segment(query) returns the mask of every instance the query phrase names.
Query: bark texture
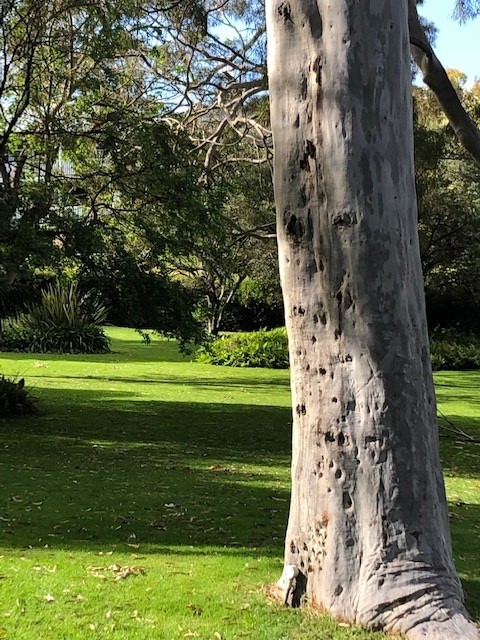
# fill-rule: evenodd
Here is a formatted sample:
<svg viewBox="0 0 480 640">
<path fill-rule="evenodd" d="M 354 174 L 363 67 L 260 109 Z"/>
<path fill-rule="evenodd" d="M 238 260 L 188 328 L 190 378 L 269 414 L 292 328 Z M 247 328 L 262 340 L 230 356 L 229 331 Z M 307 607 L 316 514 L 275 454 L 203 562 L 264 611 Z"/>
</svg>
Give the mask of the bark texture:
<svg viewBox="0 0 480 640">
<path fill-rule="evenodd" d="M 414 181 L 407 0 L 270 0 L 267 6 L 271 111 L 275 153 L 275 188 L 281 275 L 290 345 L 293 420 L 292 496 L 285 551 L 285 571 L 277 586 L 283 598 L 294 606 L 305 598 L 341 618 L 417 638 L 472 640 L 479 635 L 464 609 L 462 589 L 453 565 L 444 485 L 440 467 L 435 402 L 430 364 L 418 239 Z"/>
</svg>

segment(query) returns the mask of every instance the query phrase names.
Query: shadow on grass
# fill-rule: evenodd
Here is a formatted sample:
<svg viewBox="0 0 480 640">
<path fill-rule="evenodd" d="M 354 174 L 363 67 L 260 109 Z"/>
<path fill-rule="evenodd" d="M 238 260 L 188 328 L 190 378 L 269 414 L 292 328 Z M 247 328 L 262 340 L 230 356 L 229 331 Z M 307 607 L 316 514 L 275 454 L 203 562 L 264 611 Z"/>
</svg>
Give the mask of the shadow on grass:
<svg viewBox="0 0 480 640">
<path fill-rule="evenodd" d="M 272 485 L 272 476 L 254 472 L 230 461 L 219 461 L 182 452 L 174 447 L 166 448 L 144 446 L 132 449 L 89 444 L 84 442 L 49 441 L 36 446 L 36 454 L 15 469 L 11 468 L 7 480 L 2 482 L 2 492 L 6 499 L 2 509 L 2 530 L 0 540 L 1 546 L 21 548 L 43 546 L 107 551 L 112 549 L 143 553 L 157 552 L 160 547 L 217 547 L 231 554 L 238 547 L 258 549 L 260 553 L 281 553 L 288 502 L 288 492 L 285 487 Z M 10 448 L 18 460 L 19 452 L 13 444 Z M 30 443 L 17 444 L 26 452 Z"/>
<path fill-rule="evenodd" d="M 451 528 L 456 567 L 462 578 L 462 583 L 465 593 L 467 609 L 476 619 L 480 619 L 480 580 L 479 576 L 480 562 L 480 552 L 478 543 L 480 526 L 480 504 L 456 504 L 449 504 L 449 511 L 451 518 Z"/>
<path fill-rule="evenodd" d="M 460 402 L 476 405 L 480 405 L 480 387 L 475 391 L 473 386 L 471 389 L 471 393 L 466 393 L 462 390 L 465 388 L 463 384 L 461 389 L 456 389 L 452 386 L 447 394 L 438 384 L 437 389 L 437 400 L 440 407 L 443 403 Z"/>
<path fill-rule="evenodd" d="M 148 345 L 143 343 L 140 339 L 123 339 L 116 337 L 111 342 L 111 352 L 100 354 L 60 354 L 28 353 L 20 352 L 14 354 L 16 359 L 21 360 L 34 358 L 39 361 L 61 360 L 71 362 L 102 363 L 106 364 L 120 362 L 124 363 L 143 362 L 162 362 L 183 363 L 193 361 L 194 353 L 183 354 L 179 351 L 177 341 L 171 340 L 156 341 Z M 12 352 L 4 352 L 6 357 L 12 357 Z M 0 351 L 0 361 L 2 356 Z"/>
<path fill-rule="evenodd" d="M 238 404 L 218 401 L 213 403 L 161 401 L 161 385 L 159 385 L 159 400 L 147 400 L 136 391 L 124 389 L 120 386 L 118 390 L 105 390 L 39 389 L 40 407 L 49 407 L 49 414 L 36 420 L 34 438 L 99 441 L 135 446 L 158 444 L 164 447 L 176 446 L 200 456 L 216 456 L 250 464 L 255 463 L 269 465 L 271 456 L 281 458 L 283 464 L 288 464 L 291 447 L 291 408 L 265 405 Z M 441 431 L 441 455 L 444 471 L 466 477 L 480 477 L 480 447 L 477 443 L 460 442 L 452 433 Z M 227 391 L 234 386 L 245 390 L 269 387 L 270 383 L 263 385 L 250 380 L 228 379 L 211 380 L 167 377 L 164 383 L 203 387 L 211 391 Z M 480 419 L 449 414 L 448 419 L 476 439 L 480 432 Z M 104 380 L 124 383 L 125 378 L 86 377 L 82 379 Z M 158 383 L 163 379 L 160 375 L 157 379 L 146 383 Z M 28 425 L 24 438 L 31 436 Z"/>
<path fill-rule="evenodd" d="M 210 377 L 190 377 L 183 375 L 168 374 L 145 378 L 140 375 L 137 377 L 125 377 L 120 374 L 117 376 L 105 376 L 85 375 L 73 376 L 69 375 L 55 376 L 43 375 L 45 374 L 36 375 L 28 372 L 28 380 L 37 378 L 50 379 L 81 380 L 79 381 L 91 380 L 126 383 L 159 385 L 163 384 L 186 385 L 190 387 L 199 387 L 211 390 L 222 388 L 228 389 L 234 387 L 246 390 L 250 388 L 254 390 L 264 390 L 273 387 L 279 387 L 288 389 L 290 384 L 288 379 L 269 378 L 260 383 L 258 377 L 252 377 L 248 378 L 239 376 L 229 377 L 225 375 L 224 371 L 218 371 L 218 375 L 213 375 Z"/>
<path fill-rule="evenodd" d="M 0 474 L 1 496 L 0 545 L 12 548 L 44 547 L 100 551 L 116 550 L 141 554 L 163 552 L 194 554 L 215 553 L 236 554 L 239 548 L 248 548 L 250 554 L 282 556 L 289 495 L 287 482 L 290 446 L 290 409 L 282 407 L 199 403 L 135 399 L 135 392 L 41 389 L 42 397 L 51 409 L 49 414 L 32 419 L 0 422 Z M 457 567 L 464 577 L 468 608 L 479 617 L 478 590 L 480 506 L 475 504 L 451 504 L 454 547 L 463 550 L 457 556 Z M 442 443 L 445 463 L 458 474 L 478 476 L 478 447 L 469 455 L 471 445 L 462 445 L 458 451 L 449 443 Z"/>
<path fill-rule="evenodd" d="M 445 424 L 444 420 L 440 420 L 440 439 L 442 464 L 445 472 L 448 473 L 465 477 L 480 478 L 480 419 L 467 416 L 462 416 L 450 414 L 447 417 L 449 421 L 446 425 L 448 430 L 442 429 L 442 424 Z M 461 433 L 455 434 L 452 429 L 458 428 L 468 436 L 472 437 L 476 440 L 472 442 L 467 441 Z"/>
<path fill-rule="evenodd" d="M 440 372 L 434 375 L 437 399 L 440 404 L 451 402 L 466 402 L 473 404 L 480 404 L 480 371 L 458 371 L 454 372 Z"/>
<path fill-rule="evenodd" d="M 480 618 L 480 580 L 476 579 L 462 579 L 462 584 L 465 595 L 465 605 L 472 617 L 478 621 Z M 477 567 L 478 565 L 478 557 L 477 559 Z"/>
<path fill-rule="evenodd" d="M 111 547 L 133 550 L 139 543 L 141 552 L 154 552 L 160 546 L 216 546 L 231 554 L 237 547 L 260 548 L 262 553 L 281 554 L 288 507 L 288 490 L 285 471 L 289 465 L 290 433 L 290 408 L 241 405 L 135 401 L 125 394 L 119 400 L 118 393 L 43 389 L 42 398 L 53 409 L 47 416 L 5 422 L 0 427 L 0 480 L 2 500 L 0 544 L 7 547 L 45 546 L 107 550 Z"/>
<path fill-rule="evenodd" d="M 441 388 L 451 388 L 457 390 L 464 388 L 469 389 L 475 389 L 478 391 L 480 388 L 480 370 L 473 370 L 471 371 L 455 371 L 451 372 L 447 371 L 436 372 L 434 375 L 435 382 L 435 386 Z M 475 397 L 479 397 L 477 393 Z"/>
<path fill-rule="evenodd" d="M 268 455 L 279 456 L 284 460 L 288 460 L 291 447 L 291 408 L 268 405 L 162 401 L 160 387 L 158 400 L 145 399 L 137 390 L 101 390 L 42 388 L 37 391 L 41 409 L 48 407 L 48 413 L 23 423 L 23 429 L 18 422 L 15 430 L 22 431 L 22 438 L 75 441 L 109 442 L 117 445 L 177 447 L 200 456 L 213 454 L 247 463 L 268 464 Z M 208 384 L 209 389 L 215 388 L 216 384 Z"/>
</svg>

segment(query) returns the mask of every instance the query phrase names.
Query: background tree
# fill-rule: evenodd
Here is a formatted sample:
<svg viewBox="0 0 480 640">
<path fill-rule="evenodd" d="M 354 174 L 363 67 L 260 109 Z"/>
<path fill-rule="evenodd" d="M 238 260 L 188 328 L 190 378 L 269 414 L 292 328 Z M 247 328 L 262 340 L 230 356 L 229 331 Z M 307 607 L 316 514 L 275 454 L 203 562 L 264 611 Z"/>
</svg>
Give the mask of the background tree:
<svg viewBox="0 0 480 640">
<path fill-rule="evenodd" d="M 431 328 L 453 326 L 462 331 L 478 330 L 479 300 L 478 244 L 480 240 L 480 174 L 477 166 L 473 164 L 454 135 L 443 112 L 428 89 L 415 87 L 414 92 L 415 132 L 415 163 L 419 218 L 420 245 L 427 298 L 427 312 Z M 450 71 L 449 75 L 473 118 L 478 120 L 479 104 L 474 88 L 470 91 L 464 88 L 465 76 L 459 72 Z"/>
<path fill-rule="evenodd" d="M 210 333 L 216 335 L 222 326 L 225 314 L 238 295 L 244 282 L 255 277 L 255 273 L 262 270 L 257 266 L 267 259 L 275 272 L 276 258 L 274 208 L 270 168 L 266 162 L 258 162 L 248 142 L 236 139 L 236 134 L 231 132 L 230 144 L 235 146 L 236 156 L 234 161 L 225 146 L 220 145 L 211 156 L 208 170 L 203 169 L 205 203 L 211 212 L 210 222 L 197 237 L 195 245 L 188 256 L 173 258 L 172 265 L 191 287 L 203 295 L 205 302 L 204 308 Z M 205 167 L 200 154 L 200 167 Z M 271 277 L 278 278 L 274 272 Z"/>
<path fill-rule="evenodd" d="M 146 4 L 127 0 L 118 4 L 62 1 L 37 4 L 15 1 L 2 5 L 4 46 L 2 72 L 3 160 L 0 164 L 2 212 L 0 222 L 0 278 L 11 293 L 39 272 L 60 274 L 67 267 L 70 275 L 81 271 L 84 283 L 97 281 L 90 275 L 104 273 L 103 293 L 112 282 L 111 273 L 121 274 L 109 300 L 118 320 L 130 289 L 129 312 L 123 319 L 143 326 L 148 321 L 169 332 L 180 326 L 193 328 L 192 306 L 180 284 L 171 282 L 165 266 L 166 257 L 191 251 L 195 230 L 205 227 L 205 209 L 198 194 L 198 172 L 187 139 L 166 122 L 164 105 L 154 86 L 159 76 L 151 74 L 161 43 L 157 36 L 155 48 L 145 40 L 146 27 L 151 21 Z M 147 298 L 153 303 L 148 311 L 142 303 L 133 315 L 134 295 L 147 286 L 157 285 L 157 294 Z M 113 292 L 118 291 L 122 281 L 131 281 L 135 273 L 136 287 L 124 286 L 121 296 L 123 307 Z M 24 298 L 35 295 L 33 286 L 27 286 Z M 160 297 L 172 307 L 168 311 L 159 304 Z M 180 311 L 188 316 L 183 324 Z M 182 339 L 186 332 L 179 328 Z"/>
<path fill-rule="evenodd" d="M 71 110 L 81 102 L 81 97 L 101 61 L 111 60 L 114 52 L 119 53 L 120 42 L 113 43 L 114 36 L 106 37 L 106 32 L 119 18 L 108 12 L 108 6 L 89 3 L 51 2 L 33 2 L 29 0 L 11 0 L 2 4 L 2 53 L 0 91 L 1 132 L 0 137 L 1 214 L 2 244 L 4 248 L 0 269 L 5 280 L 12 282 L 19 279 L 24 271 L 30 272 L 40 263 L 45 263 L 55 250 L 54 238 L 59 219 L 58 192 L 62 171 L 58 165 L 59 156 L 70 115 L 75 122 L 80 114 Z M 118 33 L 119 29 L 111 28 L 110 33 Z M 90 134 L 84 128 L 83 135 Z"/>
</svg>

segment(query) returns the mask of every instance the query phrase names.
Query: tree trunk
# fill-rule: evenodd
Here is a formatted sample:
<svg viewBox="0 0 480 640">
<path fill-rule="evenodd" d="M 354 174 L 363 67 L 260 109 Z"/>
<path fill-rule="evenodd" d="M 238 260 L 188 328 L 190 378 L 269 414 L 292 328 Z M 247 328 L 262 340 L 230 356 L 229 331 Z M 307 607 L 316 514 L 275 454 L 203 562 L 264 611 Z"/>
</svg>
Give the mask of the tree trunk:
<svg viewBox="0 0 480 640">
<path fill-rule="evenodd" d="M 212 336 L 216 336 L 219 334 L 221 321 L 222 317 L 221 306 L 221 302 L 215 294 L 207 294 L 207 306 L 208 310 L 207 327 L 208 334 Z"/>
<path fill-rule="evenodd" d="M 292 497 L 286 541 L 284 572 L 276 592 L 293 605 L 305 599 L 341 618 L 417 638 L 456 639 L 478 638 L 477 630 L 464 610 L 462 589 L 453 564 L 444 486 L 440 467 L 435 402 L 429 354 L 418 238 L 413 163 L 407 0 L 270 0 L 267 7 L 271 112 L 275 151 L 275 189 L 280 265 L 290 349 L 293 411 Z"/>
</svg>

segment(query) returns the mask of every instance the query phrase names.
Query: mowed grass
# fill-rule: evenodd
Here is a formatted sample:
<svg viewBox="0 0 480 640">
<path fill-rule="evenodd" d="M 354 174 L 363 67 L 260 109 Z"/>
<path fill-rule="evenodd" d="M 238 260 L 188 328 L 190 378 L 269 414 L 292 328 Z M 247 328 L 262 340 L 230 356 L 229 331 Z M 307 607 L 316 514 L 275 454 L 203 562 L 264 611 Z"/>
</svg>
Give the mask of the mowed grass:
<svg viewBox="0 0 480 640">
<path fill-rule="evenodd" d="M 0 355 L 0 371 L 8 376 L 24 377 L 38 399 L 39 415 L 28 419 L 0 420 L 0 640 L 74 640 L 88 638 L 130 640 L 197 638 L 202 639 L 305 640 L 385 637 L 362 629 L 337 625 L 328 618 L 307 610 L 288 610 L 267 600 L 265 586 L 280 577 L 289 492 L 290 410 L 288 371 L 232 369 L 197 364 L 178 354 L 175 343 L 157 339 L 145 346 L 132 330 L 111 328 L 114 353 L 98 356 Z M 457 566 L 464 581 L 469 609 L 479 619 L 480 501 L 478 446 L 441 438 L 450 501 Z M 480 439 L 480 373 L 437 373 L 441 411 L 469 433 Z"/>
</svg>

